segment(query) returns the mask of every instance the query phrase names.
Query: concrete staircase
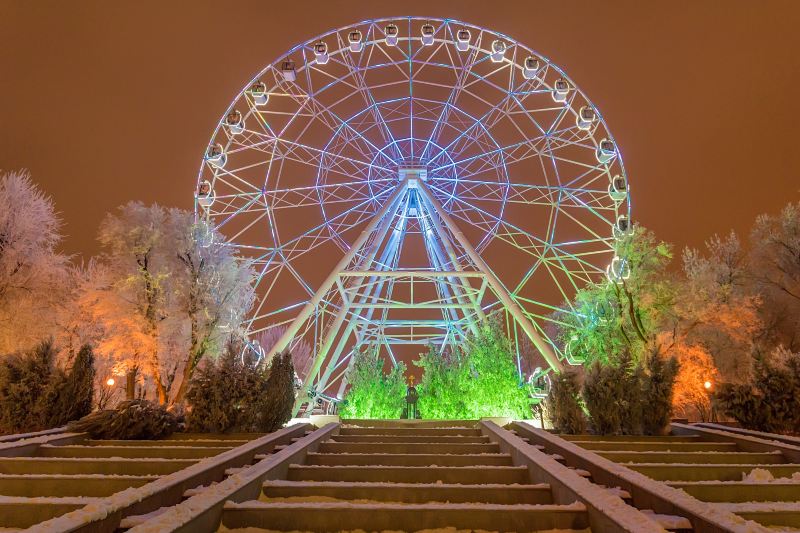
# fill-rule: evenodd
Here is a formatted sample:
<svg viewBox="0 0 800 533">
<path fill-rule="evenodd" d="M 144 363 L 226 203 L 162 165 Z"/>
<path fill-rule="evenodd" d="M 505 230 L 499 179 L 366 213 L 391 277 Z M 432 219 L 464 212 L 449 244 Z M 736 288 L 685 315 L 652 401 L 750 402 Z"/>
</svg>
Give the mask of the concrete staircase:
<svg viewBox="0 0 800 533">
<path fill-rule="evenodd" d="M 226 502 L 220 529 L 231 530 L 241 528 L 290 531 L 393 530 L 411 531 L 448 527 L 464 530 L 513 531 L 588 530 L 589 520 L 584 503 L 557 501 L 548 484 L 532 484 L 528 467 L 515 465 L 510 454 L 504 452 L 472 423 L 467 427 L 417 425 L 398 422 L 393 425 L 369 426 L 343 425 L 338 433 L 321 443 L 316 451 L 307 453 L 303 464 L 291 464 L 281 478 L 264 481 L 259 499 L 236 503 Z"/>
</svg>

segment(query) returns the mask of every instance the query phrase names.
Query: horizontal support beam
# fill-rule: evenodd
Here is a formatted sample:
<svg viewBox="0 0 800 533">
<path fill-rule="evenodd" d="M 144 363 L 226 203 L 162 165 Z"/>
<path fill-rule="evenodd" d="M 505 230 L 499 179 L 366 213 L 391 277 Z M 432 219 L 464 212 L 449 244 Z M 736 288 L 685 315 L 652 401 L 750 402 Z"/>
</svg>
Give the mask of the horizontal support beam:
<svg viewBox="0 0 800 533">
<path fill-rule="evenodd" d="M 359 309 L 452 309 L 471 310 L 475 307 L 469 304 L 451 303 L 398 303 L 352 303 L 350 308 Z"/>
<path fill-rule="evenodd" d="M 339 275 L 343 277 L 369 277 L 373 276 L 380 277 L 392 277 L 396 278 L 409 277 L 416 277 L 439 278 L 446 277 L 469 278 L 481 278 L 485 276 L 482 272 L 468 271 L 444 271 L 422 270 L 395 270 L 389 271 L 372 270 L 368 271 L 342 271 Z"/>
</svg>

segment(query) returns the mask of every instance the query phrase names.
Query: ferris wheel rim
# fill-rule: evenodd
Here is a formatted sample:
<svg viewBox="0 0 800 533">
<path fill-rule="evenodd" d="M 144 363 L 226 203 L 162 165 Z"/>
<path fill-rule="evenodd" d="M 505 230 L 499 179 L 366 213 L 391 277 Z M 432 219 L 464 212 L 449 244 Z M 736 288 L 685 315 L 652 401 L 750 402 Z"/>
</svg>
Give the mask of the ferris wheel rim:
<svg viewBox="0 0 800 533">
<path fill-rule="evenodd" d="M 549 68 L 553 69 L 569 82 L 572 89 L 591 105 L 597 114 L 598 121 L 604 124 L 608 139 L 616 143 L 616 140 L 601 110 L 571 77 L 556 63 L 547 56 L 506 34 L 457 19 L 417 16 L 401 16 L 397 17 L 384 17 L 372 19 L 364 19 L 360 21 L 321 33 L 305 41 L 300 42 L 289 49 L 263 68 L 241 88 L 225 109 L 212 133 L 208 146 L 212 144 L 223 127 L 223 120 L 234 108 L 240 97 L 251 85 L 255 83 L 268 71 L 291 54 L 306 47 L 310 43 L 320 41 L 323 37 L 365 25 L 403 20 L 412 21 L 434 21 L 449 25 L 457 25 L 489 33 L 508 40 L 546 62 Z M 621 149 L 616 156 L 623 176 L 627 176 Z M 201 184 L 205 162 L 201 160 L 197 176 L 197 185 Z M 629 194 L 626 201 L 627 213 L 632 213 L 632 207 Z M 398 39 L 412 39 L 409 35 L 404 37 L 398 36 Z M 307 63 L 304 63 L 301 69 L 307 68 Z M 372 41 L 373 45 L 379 41 Z M 194 210 L 197 214 L 197 205 Z"/>
<path fill-rule="evenodd" d="M 292 55 L 303 51 L 303 61 L 298 61 L 296 69 L 298 76 L 315 65 L 314 60 L 310 60 L 306 57 L 314 43 L 332 35 L 341 40 L 341 34 L 355 28 L 362 28 L 368 26 L 365 36 L 378 31 L 377 25 L 383 23 L 398 23 L 403 20 L 408 22 L 409 34 L 397 37 L 399 41 L 408 41 L 410 50 L 411 42 L 421 38 L 410 33 L 411 23 L 415 21 L 435 22 L 440 25 L 434 30 L 438 33 L 444 27 L 452 37 L 454 28 L 465 28 L 507 41 L 518 49 L 531 54 L 544 62 L 546 68 L 551 69 L 567 82 L 572 93 L 567 102 L 563 107 L 563 113 L 577 118 L 584 108 L 578 109 L 571 104 L 578 96 L 594 111 L 598 125 L 602 125 L 605 136 L 602 140 L 592 135 L 585 136 L 582 141 L 590 141 L 595 149 L 599 151 L 604 141 L 609 141 L 616 147 L 613 162 L 617 166 L 626 186 L 624 199 L 614 204 L 623 207 L 627 221 L 631 215 L 631 199 L 628 187 L 628 181 L 621 151 L 604 117 L 599 109 L 573 79 L 559 66 L 552 62 L 549 58 L 506 34 L 454 19 L 445 19 L 433 17 L 422 17 L 407 16 L 403 17 L 388 17 L 365 20 L 322 33 L 310 39 L 297 44 L 263 68 L 237 94 L 225 110 L 212 134 L 209 146 L 213 146 L 215 141 L 228 138 L 224 145 L 226 152 L 233 142 L 233 136 L 224 131 L 225 118 L 235 111 L 239 112 L 236 107 L 239 102 L 249 103 L 241 116 L 246 119 L 255 113 L 255 109 L 246 96 L 248 89 L 257 83 L 269 73 L 275 74 L 276 68 L 281 62 L 289 60 Z M 463 164 L 466 160 L 455 159 L 446 149 L 458 140 L 460 136 L 455 139 L 447 146 L 438 145 L 439 137 L 434 138 L 436 131 L 435 127 L 428 139 L 411 136 L 401 139 L 392 139 L 392 142 L 382 146 L 374 145 L 375 153 L 370 161 L 353 161 L 367 168 L 367 178 L 353 176 L 355 181 L 366 182 L 370 188 L 369 200 L 376 202 L 391 190 L 389 178 L 376 179 L 375 182 L 387 182 L 387 186 L 381 189 L 379 193 L 373 193 L 372 188 L 373 181 L 370 176 L 376 158 L 380 155 L 391 161 L 388 153 L 392 150 L 399 150 L 398 142 L 407 142 L 413 146 L 416 141 L 425 142 L 425 150 L 439 150 L 429 160 L 434 161 L 442 157 L 448 157 L 449 163 L 441 163 L 431 170 L 431 191 L 446 197 L 448 192 L 437 186 L 437 182 L 453 181 L 455 185 L 463 183 L 471 187 L 482 184 L 496 186 L 502 188 L 501 204 L 496 213 L 481 213 L 493 221 L 494 227 L 508 223 L 505 219 L 506 203 L 514 187 L 537 188 L 548 191 L 557 190 L 575 198 L 576 204 L 580 202 L 576 194 L 570 191 L 570 184 L 580 182 L 584 175 L 576 175 L 569 183 L 563 183 L 555 169 L 556 183 L 543 184 L 523 183 L 516 179 L 512 180 L 506 160 L 506 153 L 511 146 L 500 143 L 483 122 L 483 117 L 474 116 L 468 111 L 451 102 L 431 100 L 410 95 L 394 99 L 398 101 L 415 101 L 433 103 L 441 106 L 442 112 L 435 124 L 442 122 L 445 112 L 457 112 L 469 117 L 474 125 L 482 129 L 487 139 L 494 143 L 495 148 L 487 152 L 481 152 L 466 159 L 480 159 L 496 151 L 501 161 L 496 170 L 501 168 L 502 172 L 497 171 L 498 181 L 490 181 L 470 180 L 469 178 L 478 176 L 480 172 L 462 175 L 454 171 L 459 164 Z M 322 162 L 324 157 L 334 157 L 329 149 L 337 136 L 334 131 L 320 149 L 319 164 L 311 164 L 317 168 L 314 180 L 318 202 L 323 218 L 323 224 L 331 223 L 333 218 L 329 219 L 321 191 L 323 166 Z M 377 112 L 379 107 L 387 104 L 387 100 L 373 100 L 371 104 L 362 106 L 345 119 L 334 115 L 340 128 L 347 125 L 358 117 L 371 112 Z M 490 38 L 470 45 L 476 56 L 480 54 L 484 56 L 481 61 L 488 61 L 487 56 L 492 52 L 487 48 Z M 450 193 L 450 202 L 454 203 L 459 202 L 478 212 L 484 211 L 474 206 L 471 199 L 457 198 L 454 193 Z M 474 246 L 479 252 L 492 241 L 494 232 L 487 230 L 480 242 Z M 274 258 L 276 252 L 292 241 L 282 241 L 271 247 L 263 247 L 265 257 L 270 252 Z M 207 163 L 204 159 L 200 164 L 197 187 L 201 185 L 208 169 Z M 435 172 L 452 166 L 455 178 L 436 176 Z M 594 274 L 597 270 L 596 266 L 579 256 L 563 254 L 586 266 L 592 266 Z M 326 48 L 328 56 L 339 54 L 346 55 L 347 48 L 343 46 L 337 49 Z M 195 213 L 199 217 L 210 212 L 196 200 Z M 511 58 L 504 57 L 503 62 L 509 64 L 511 68 L 521 68 L 515 56 Z M 346 250 L 348 243 L 342 237 L 338 240 L 334 236 L 333 241 L 341 250 Z M 605 237 L 595 234 L 598 241 L 613 241 L 616 237 L 616 226 L 612 234 Z M 574 190 L 599 195 L 604 193 L 604 189 L 589 190 L 584 187 Z M 382 39 L 363 40 L 363 45 L 381 45 Z M 338 78 L 334 78 L 329 85 L 341 83 L 349 74 L 343 74 Z M 481 77 L 478 73 L 472 71 L 473 64 L 467 70 L 467 76 Z M 544 135 L 539 137 L 527 138 L 519 143 L 530 143 L 536 139 L 543 139 Z M 381 125 L 391 134 L 391 129 L 381 116 Z M 549 89 L 554 88 L 545 81 L 543 76 L 539 83 Z M 274 136 L 274 142 L 291 142 L 281 138 L 279 134 Z M 313 228 L 294 238 L 299 239 L 311 233 Z M 438 39 L 433 42 L 447 43 L 455 41 L 446 39 Z M 587 165 L 587 173 L 599 166 L 595 165 Z M 340 187 L 346 184 L 332 183 L 330 187 Z M 380 167 L 382 171 L 392 172 L 392 168 Z M 331 233 L 338 237 L 338 230 L 332 229 Z M 548 240 L 540 243 L 547 246 L 552 245 Z M 393 63 L 384 63 L 375 66 L 393 65 Z M 265 193 L 266 183 L 261 189 L 261 193 Z M 537 123 L 541 134 L 545 132 Z M 573 129 L 565 126 L 564 131 Z M 610 180 L 616 178 L 608 174 Z M 487 114 L 493 111 L 491 106 Z M 254 189 L 253 195 L 259 191 Z M 412 63 L 412 57 L 407 60 Z M 473 127 L 471 125 L 464 133 Z M 286 189 L 293 189 L 287 185 Z M 263 268 L 267 268 L 268 261 Z"/>
</svg>

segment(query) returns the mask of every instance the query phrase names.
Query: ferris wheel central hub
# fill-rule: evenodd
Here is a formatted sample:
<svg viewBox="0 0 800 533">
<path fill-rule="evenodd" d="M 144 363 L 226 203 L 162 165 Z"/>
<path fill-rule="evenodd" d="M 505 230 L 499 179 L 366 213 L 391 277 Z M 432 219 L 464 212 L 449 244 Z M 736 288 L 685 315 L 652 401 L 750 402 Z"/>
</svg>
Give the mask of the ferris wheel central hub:
<svg viewBox="0 0 800 533">
<path fill-rule="evenodd" d="M 428 171 L 427 167 L 420 165 L 402 165 L 398 167 L 398 179 L 400 183 L 407 181 L 409 182 L 409 186 L 413 188 L 418 180 L 425 182 L 428 180 Z"/>
</svg>

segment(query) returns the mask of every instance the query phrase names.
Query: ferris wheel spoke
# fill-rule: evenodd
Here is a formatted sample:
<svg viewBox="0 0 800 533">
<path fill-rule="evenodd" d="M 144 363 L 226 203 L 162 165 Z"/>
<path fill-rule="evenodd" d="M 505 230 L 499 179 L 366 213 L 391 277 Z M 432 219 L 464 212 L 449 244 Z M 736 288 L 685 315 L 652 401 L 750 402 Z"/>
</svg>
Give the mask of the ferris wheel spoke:
<svg viewBox="0 0 800 533">
<path fill-rule="evenodd" d="M 472 201 L 508 203 L 549 206 L 558 203 L 563 206 L 614 211 L 614 204 L 608 197 L 608 189 L 591 189 L 504 182 L 499 182 L 476 180 L 463 180 L 456 178 L 433 178 L 432 183 L 444 182 L 449 183 L 455 183 L 459 184 L 458 195 L 461 199 Z"/>
<path fill-rule="evenodd" d="M 323 184 L 313 186 L 292 188 L 276 189 L 264 191 L 264 196 L 271 209 L 279 209 L 317 205 L 321 202 L 326 204 L 345 203 L 371 198 L 375 195 L 370 192 L 369 185 L 378 186 L 385 186 L 394 185 L 395 179 L 391 178 L 372 180 L 371 182 L 357 181 Z"/>
<path fill-rule="evenodd" d="M 354 64 L 352 59 L 352 55 L 344 54 L 345 62 L 350 68 L 351 74 L 355 82 L 357 91 L 362 97 L 372 115 L 375 125 L 379 128 L 385 145 L 395 147 L 395 158 L 400 155 L 396 145 L 396 140 L 392 132 L 383 116 L 371 90 L 367 84 L 363 75 L 362 68 Z M 369 48 L 368 56 L 365 63 L 369 66 L 375 46 Z M 374 34 L 375 28 L 372 24 L 367 34 L 368 38 L 371 32 Z M 341 36 L 337 36 L 342 46 Z"/>
<path fill-rule="evenodd" d="M 338 114 L 333 111 L 332 106 L 336 104 L 325 104 L 314 95 L 307 92 L 304 95 L 304 100 L 301 104 L 301 109 L 308 107 L 311 111 L 314 120 L 322 124 L 333 133 L 336 134 L 340 129 L 344 129 L 354 135 L 366 144 L 373 153 L 380 153 L 381 149 L 377 146 L 362 133 L 353 127 L 348 120 L 342 119 Z M 358 147 L 355 148 L 360 151 L 362 157 L 369 158 L 369 153 L 363 151 Z M 285 137 L 285 131 L 281 131 L 279 135 Z M 289 127 L 290 123 L 284 127 L 284 130 Z"/>
<path fill-rule="evenodd" d="M 485 226 L 488 220 L 495 228 L 494 235 L 487 234 L 482 240 L 480 245 L 475 247 L 478 251 L 486 246 L 490 238 L 505 236 L 516 239 L 522 237 L 526 242 L 514 241 L 518 248 L 525 250 L 535 256 L 541 253 L 549 245 L 546 241 L 515 225 L 510 223 L 478 206 L 457 196 L 451 195 L 448 191 L 444 191 L 429 183 L 431 190 L 438 194 L 438 200 L 444 205 L 450 202 L 450 213 L 470 224 L 476 225 L 476 220 L 470 217 L 477 215 L 482 217 L 482 221 L 477 222 L 479 226 Z M 459 206 L 458 208 L 451 206 Z"/>
<path fill-rule="evenodd" d="M 474 130 L 480 129 L 488 133 L 489 128 L 488 123 L 492 125 L 497 123 L 489 121 L 493 115 L 502 115 L 500 109 L 508 103 L 514 95 L 506 91 L 504 96 L 494 104 L 485 103 L 490 107 L 480 117 L 473 117 L 469 126 L 446 145 L 439 150 L 435 156 L 429 160 L 432 162 L 449 154 L 453 147 L 458 143 L 472 135 Z M 540 136 L 546 135 L 546 131 L 536 124 Z M 461 90 L 463 91 L 467 90 L 471 84 L 465 84 Z"/>
<path fill-rule="evenodd" d="M 456 76 L 456 80 L 450 93 L 442 108 L 441 114 L 436 122 L 427 142 L 420 159 L 424 160 L 427 153 L 431 146 L 438 143 L 442 130 L 443 125 L 448 121 L 450 113 L 465 86 L 467 78 L 477 59 L 480 41 L 477 46 L 472 48 L 466 61 L 461 61 L 460 56 L 456 55 L 461 63 L 460 69 L 453 65 Z M 446 24 L 447 31 L 450 34 L 451 40 L 455 40 L 450 25 Z M 452 52 L 449 46 L 447 51 L 452 63 Z"/>
<path fill-rule="evenodd" d="M 313 250 L 326 242 L 333 240 L 346 252 L 346 246 L 341 243 L 337 236 L 362 224 L 373 216 L 377 210 L 375 205 L 389 197 L 394 188 L 387 188 L 376 197 L 364 201 L 334 216 L 286 242 L 279 246 L 281 253 L 285 256 L 287 261 L 291 261 Z"/>
</svg>

